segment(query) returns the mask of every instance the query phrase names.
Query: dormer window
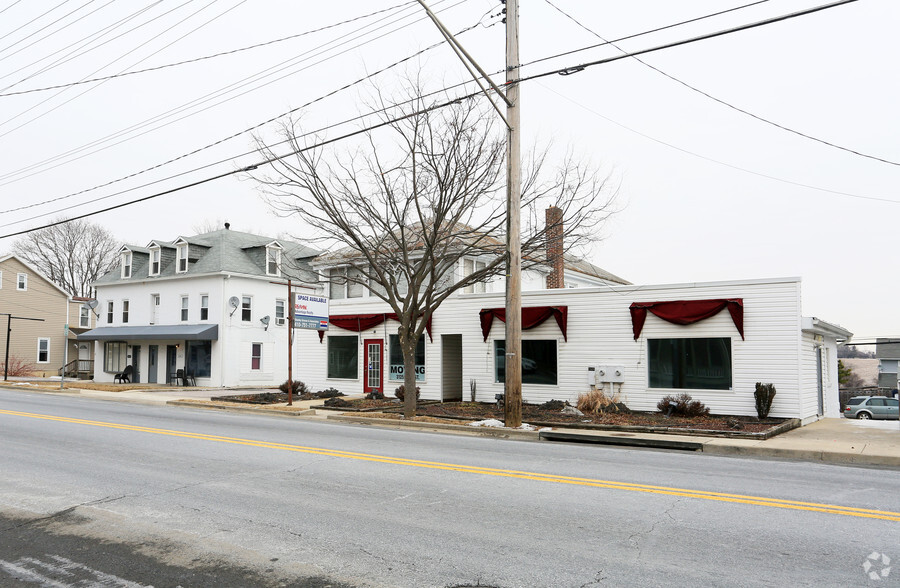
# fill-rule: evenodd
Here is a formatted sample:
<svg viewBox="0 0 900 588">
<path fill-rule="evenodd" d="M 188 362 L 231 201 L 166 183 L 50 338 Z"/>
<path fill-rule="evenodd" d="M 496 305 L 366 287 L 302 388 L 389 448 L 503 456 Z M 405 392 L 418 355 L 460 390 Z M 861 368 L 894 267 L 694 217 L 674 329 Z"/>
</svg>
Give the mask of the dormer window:
<svg viewBox="0 0 900 588">
<path fill-rule="evenodd" d="M 121 278 L 124 279 L 130 278 L 132 274 L 132 254 L 129 250 L 122 253 L 121 274 Z"/>
<path fill-rule="evenodd" d="M 183 273 L 187 272 L 188 266 L 188 243 L 179 243 L 177 246 L 177 273 Z"/>
<path fill-rule="evenodd" d="M 267 275 L 279 276 L 281 268 L 281 248 L 275 245 L 271 245 L 266 247 L 266 271 Z"/>
<path fill-rule="evenodd" d="M 161 249 L 157 246 L 150 249 L 150 265 L 149 276 L 158 276 L 160 272 L 161 258 Z"/>
</svg>

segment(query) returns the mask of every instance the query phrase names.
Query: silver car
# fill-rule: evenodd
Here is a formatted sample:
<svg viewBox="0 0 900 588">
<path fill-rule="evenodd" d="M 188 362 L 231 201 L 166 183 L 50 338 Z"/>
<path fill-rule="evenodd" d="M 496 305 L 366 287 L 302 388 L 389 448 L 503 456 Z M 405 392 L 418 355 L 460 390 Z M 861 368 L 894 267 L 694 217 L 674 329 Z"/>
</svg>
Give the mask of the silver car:
<svg viewBox="0 0 900 588">
<path fill-rule="evenodd" d="M 898 399 L 879 396 L 857 396 L 849 399 L 843 414 L 846 418 L 869 419 L 896 419 L 900 418 L 900 408 L 898 408 Z"/>
</svg>

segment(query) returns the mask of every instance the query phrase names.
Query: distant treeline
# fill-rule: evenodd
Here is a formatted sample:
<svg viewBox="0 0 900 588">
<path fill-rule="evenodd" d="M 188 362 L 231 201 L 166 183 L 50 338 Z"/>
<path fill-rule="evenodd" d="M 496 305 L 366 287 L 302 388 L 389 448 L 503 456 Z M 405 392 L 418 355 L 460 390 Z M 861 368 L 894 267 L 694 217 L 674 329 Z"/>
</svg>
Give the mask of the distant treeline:
<svg viewBox="0 0 900 588">
<path fill-rule="evenodd" d="M 845 345 L 843 346 L 838 346 L 838 358 L 854 358 L 873 359 L 876 357 L 874 351 L 862 351 L 853 345 Z"/>
</svg>

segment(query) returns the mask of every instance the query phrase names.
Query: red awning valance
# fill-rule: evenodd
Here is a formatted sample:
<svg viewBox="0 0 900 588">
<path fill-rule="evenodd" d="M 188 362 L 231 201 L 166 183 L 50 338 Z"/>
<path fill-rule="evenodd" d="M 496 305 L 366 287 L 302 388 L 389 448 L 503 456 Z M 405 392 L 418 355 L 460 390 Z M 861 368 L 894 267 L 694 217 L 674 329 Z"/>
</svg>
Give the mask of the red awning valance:
<svg viewBox="0 0 900 588">
<path fill-rule="evenodd" d="M 361 332 L 375 327 L 381 324 L 387 320 L 399 320 L 397 313 L 381 313 L 379 314 L 339 315 L 329 315 L 329 322 L 330 324 L 343 329 L 355 332 Z M 429 318 L 426 325 L 426 330 L 431 341 L 433 341 L 431 330 L 432 330 L 432 320 Z M 322 341 L 325 333 L 324 331 L 318 331 L 320 342 Z"/>
<path fill-rule="evenodd" d="M 542 306 L 540 307 L 534 307 L 522 308 L 522 329 L 527 330 L 538 326 L 551 317 L 555 318 L 566 341 L 567 341 L 567 306 Z M 486 341 L 490 332 L 493 319 L 496 318 L 504 322 L 506 318 L 506 313 L 504 308 L 496 308 L 494 309 L 482 309 L 480 312 L 480 320 L 484 341 Z"/>
<path fill-rule="evenodd" d="M 740 335 L 744 340 L 743 323 L 743 299 L 717 299 L 682 301 L 650 302 L 633 303 L 630 307 L 633 328 L 634 340 L 638 339 L 642 330 L 648 311 L 660 318 L 674 324 L 686 325 L 695 323 L 713 316 L 725 308 L 729 310 L 733 321 Z"/>
</svg>

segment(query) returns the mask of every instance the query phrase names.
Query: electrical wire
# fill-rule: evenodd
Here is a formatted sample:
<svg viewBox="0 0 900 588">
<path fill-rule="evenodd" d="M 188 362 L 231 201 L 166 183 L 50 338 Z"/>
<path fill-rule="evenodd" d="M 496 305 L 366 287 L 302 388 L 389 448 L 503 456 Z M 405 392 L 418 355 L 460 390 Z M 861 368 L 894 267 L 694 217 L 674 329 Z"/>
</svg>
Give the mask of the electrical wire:
<svg viewBox="0 0 900 588">
<path fill-rule="evenodd" d="M 775 122 L 753 113 L 710 94 L 652 65 L 636 56 L 631 56 L 634 60 L 677 83 L 718 103 L 766 124 L 770 125 L 782 130 L 819 143 L 837 149 L 866 158 L 892 165 L 900 166 L 899 162 L 861 152 L 805 133 Z M 610 42 L 594 31 L 557 6 L 550 0 L 545 0 L 549 5 L 571 20 L 586 31 L 623 53 L 628 53 L 614 42 Z"/>
<path fill-rule="evenodd" d="M 127 71 L 112 75 L 43 87 L 4 93 L 0 93 L 0 98 L 17 95 L 39 92 L 108 80 L 127 76 L 141 74 L 213 59 L 263 47 L 295 39 L 334 28 L 386 12 L 393 11 L 403 6 L 411 4 L 416 0 L 412 0 L 387 8 L 301 33 L 227 51 L 147 68 L 139 70 Z M 30 78 L 25 78 L 12 85 L 16 85 Z"/>
<path fill-rule="evenodd" d="M 10 130 L 0 134 L 1 138 L 44 116 L 86 93 L 86 91 L 71 98 L 49 110 Z M 21 112 L 1 122 L 0 127 L 4 126 L 65 92 L 67 90 L 62 90 L 52 96 L 43 100 Z M 126 32 L 125 34 L 144 26 L 156 20 L 174 12 L 190 4 L 191 0 L 186 0 L 181 4 Z M 146 41 L 134 49 L 118 57 L 90 74 L 91 75 L 111 65 L 146 44 Z M 209 6 L 209 4 L 200 9 L 203 10 Z M 211 4 L 217 0 L 212 0 Z"/>
<path fill-rule="evenodd" d="M 446 41 L 440 41 L 406 57 L 321 96 L 309 101 L 302 105 L 277 115 L 229 136 L 166 161 L 105 183 L 73 193 L 40 202 L 0 211 L 0 214 L 15 212 L 48 204 L 67 199 L 132 178 L 188 157 L 258 129 L 279 119 L 287 117 L 309 106 L 355 86 L 444 44 Z M 253 150 L 226 159 L 136 187 L 49 213 L 0 226 L 2 227 L 49 215 L 125 193 L 190 173 L 258 152 Z M 382 109 L 339 122 L 302 135 L 317 134 L 335 127 L 359 120 L 386 110 Z M 456 33 L 458 37 L 482 24 L 480 19 L 479 22 Z M 458 87 L 458 85 L 442 89 L 440 92 Z"/>
<path fill-rule="evenodd" d="M 649 140 L 691 156 L 749 174 L 795 186 L 819 191 L 831 194 L 859 199 L 896 204 L 900 204 L 900 201 L 882 197 L 877 197 L 845 192 L 785 179 L 748 169 L 703 155 L 656 138 L 611 119 L 591 108 L 537 81 L 540 86 L 586 111 L 630 132 Z"/>
<path fill-rule="evenodd" d="M 79 17 L 71 22 L 55 30 L 50 32 L 26 45 L 7 55 L 0 57 L 0 61 L 5 60 L 36 44 L 50 36 L 54 35 L 102 9 L 109 5 L 113 1 L 111 0 L 106 5 L 99 7 L 88 13 Z M 92 3 L 95 0 L 87 0 L 89 1 L 82 5 L 25 37 L 16 44 L 28 39 L 73 14 Z M 7 49 L 2 49 L 0 52 L 1 53 Z"/>
<path fill-rule="evenodd" d="M 405 119 L 456 103 L 462 100 L 475 98 L 481 95 L 480 90 L 399 117 L 383 121 L 344 135 L 261 161 L 247 166 L 143 197 L 37 227 L 16 232 L 0 235 L 0 239 L 11 237 L 85 218 L 197 186 L 239 173 L 246 172 L 313 148 L 317 148 L 389 125 Z M 778 22 L 846 4 L 856 0 L 844 0 L 744 25 L 725 30 L 635 52 L 633 54 L 640 54 L 695 42 Z M 580 71 L 587 67 L 621 59 L 632 54 L 592 62 L 578 66 L 553 70 L 515 80 L 510 83 L 521 83 L 560 73 L 570 72 L 574 69 Z M 750 172 L 779 181 L 841 195 L 898 204 L 900 201 L 870 197 L 834 191 L 797 183 L 771 176 Z M 743 171 L 750 171 L 727 164 L 722 164 Z M 685 151 L 672 145 L 668 146 Z M 655 141 L 662 142 L 647 136 Z"/>
<path fill-rule="evenodd" d="M 22 1 L 23 0 L 15 0 L 14 2 L 5 8 L 1 10 L 0 9 L 0 14 L 2 14 Z"/>
<path fill-rule="evenodd" d="M 28 22 L 15 28 L 10 32 L 0 36 L 0 40 L 4 39 L 16 32 L 21 30 L 51 13 L 71 0 L 64 0 L 52 8 L 39 15 Z M 22 41 L 20 40 L 10 46 L 5 47 L 0 51 L 4 51 L 9 48 Z"/>
<path fill-rule="evenodd" d="M 82 56 L 130 32 L 128 31 L 81 52 L 78 52 L 130 21 L 160 4 L 162 0 L 158 0 L 153 3 L 143 7 L 136 11 L 107 26 L 65 46 L 43 57 L 0 76 L 1 81 L 23 70 L 27 69 L 71 48 L 80 45 L 68 53 L 26 77 L 5 87 L 0 90 L 5 91 L 28 79 L 35 77 L 58 66 Z"/>
<path fill-rule="evenodd" d="M 428 18 L 423 16 L 411 22 L 373 38 L 361 42 L 356 45 L 271 81 L 254 88 L 220 101 L 197 112 L 186 114 L 177 119 L 159 125 L 154 128 L 97 149 L 78 157 L 70 157 L 75 154 L 110 141 L 127 134 L 149 126 L 216 99 L 221 96 L 251 83 L 247 81 L 262 76 L 262 72 L 233 83 L 178 107 L 174 108 L 126 128 L 81 146 L 0 176 L 0 180 L 10 180 L 2 182 L 0 186 L 19 181 L 26 178 L 72 162 L 159 129 L 234 99 L 249 92 L 329 60 L 422 21 Z M 288 63 L 297 61 L 301 63 L 328 51 L 321 48 L 367 28 L 385 19 L 380 19 L 374 23 L 365 26 L 276 65 L 262 71 L 267 72 Z M 337 44 L 333 49 L 349 43 L 371 33 L 367 32 Z M 469 0 L 458 0 L 456 3 L 444 8 L 439 13 L 455 7 Z M 48 166 L 46 165 L 65 157 L 69 157 L 67 161 Z M 409 17 L 405 16 L 394 20 L 387 25 L 395 24 Z M 26 173 L 41 167 L 44 168 L 30 174 Z M 320 49 L 318 54 L 306 55 Z M 281 71 L 290 66 L 285 66 L 275 72 Z"/>
<path fill-rule="evenodd" d="M 768 2 L 770 0 L 758 0 L 750 3 L 689 19 L 637 33 L 618 38 L 612 41 L 608 41 L 604 40 L 604 42 L 544 57 L 528 62 L 522 63 L 519 67 L 523 67 L 566 56 L 623 41 L 630 40 L 643 36 L 712 18 Z"/>
<path fill-rule="evenodd" d="M 66 223 L 146 201 L 201 185 L 220 179 L 240 173 L 245 173 L 255 169 L 312 149 L 320 148 L 349 138 L 370 132 L 395 123 L 458 103 L 462 100 L 483 96 L 480 90 L 464 96 L 452 98 L 446 101 L 413 111 L 397 117 L 379 122 L 334 138 L 320 141 L 314 144 L 295 149 L 281 155 L 276 155 L 246 166 L 199 180 L 170 189 L 87 213 L 49 223 L 42 226 L 11 233 L 0 235 L 0 239 L 16 236 Z"/>
</svg>

